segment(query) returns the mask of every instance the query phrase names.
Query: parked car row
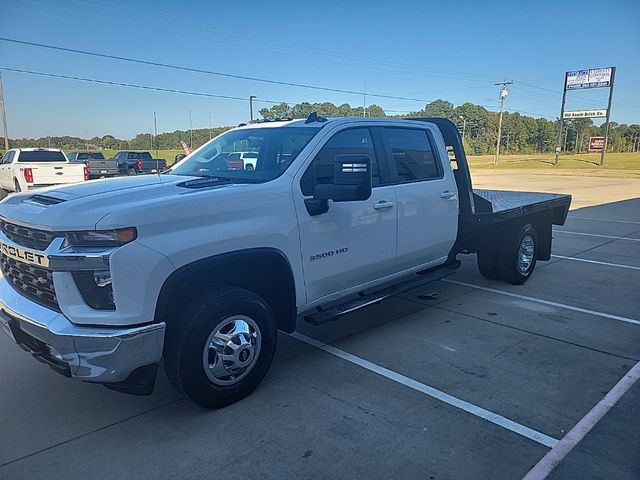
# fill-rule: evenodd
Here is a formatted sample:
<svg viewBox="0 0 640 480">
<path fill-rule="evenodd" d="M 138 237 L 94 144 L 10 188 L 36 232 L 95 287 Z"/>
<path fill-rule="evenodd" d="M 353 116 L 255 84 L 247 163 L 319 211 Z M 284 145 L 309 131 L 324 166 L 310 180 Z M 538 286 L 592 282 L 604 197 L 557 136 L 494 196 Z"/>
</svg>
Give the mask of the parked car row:
<svg viewBox="0 0 640 480">
<path fill-rule="evenodd" d="M 166 169 L 166 161 L 162 159 L 153 159 L 149 152 L 129 151 L 118 152 L 112 159 L 105 159 L 103 153 L 98 151 L 73 151 L 66 155 L 61 149 L 47 148 L 18 148 L 9 150 L 0 157 L 0 189 L 7 192 L 19 192 L 41 187 L 79 182 L 90 179 L 112 177 L 123 175 L 154 174 Z"/>
<path fill-rule="evenodd" d="M 123 175 L 154 174 L 166 169 L 166 161 L 163 159 L 153 159 L 150 153 L 145 151 L 122 151 L 117 153 L 110 159 L 105 159 L 103 153 L 98 151 L 75 151 L 68 154 L 69 161 L 72 163 L 83 163 L 87 165 L 89 169 L 89 175 L 90 179 Z"/>
<path fill-rule="evenodd" d="M 17 148 L 9 150 L 0 156 L 0 189 L 7 192 L 18 192 L 40 187 L 73 183 L 91 179 L 114 177 L 122 175 L 158 174 L 167 168 L 166 159 L 154 159 L 148 151 L 120 151 L 108 160 L 101 151 L 73 151 L 66 154 L 61 149 L 47 148 Z M 220 169 L 255 171 L 259 153 L 248 151 L 233 151 L 231 152 L 221 152 L 218 158 L 223 164 Z M 186 155 L 176 155 L 175 162 L 182 160 Z"/>
</svg>

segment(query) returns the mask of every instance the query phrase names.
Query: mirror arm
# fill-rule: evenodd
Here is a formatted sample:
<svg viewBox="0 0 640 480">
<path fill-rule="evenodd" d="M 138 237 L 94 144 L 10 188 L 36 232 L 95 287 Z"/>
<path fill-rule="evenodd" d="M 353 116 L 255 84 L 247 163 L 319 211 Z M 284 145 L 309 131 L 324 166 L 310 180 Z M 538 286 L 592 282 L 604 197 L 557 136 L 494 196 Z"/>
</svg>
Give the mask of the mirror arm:
<svg viewBox="0 0 640 480">
<path fill-rule="evenodd" d="M 326 213 L 328 212 L 329 208 L 328 200 L 324 199 L 308 198 L 304 200 L 306 209 L 310 216 L 314 216 Z"/>
</svg>

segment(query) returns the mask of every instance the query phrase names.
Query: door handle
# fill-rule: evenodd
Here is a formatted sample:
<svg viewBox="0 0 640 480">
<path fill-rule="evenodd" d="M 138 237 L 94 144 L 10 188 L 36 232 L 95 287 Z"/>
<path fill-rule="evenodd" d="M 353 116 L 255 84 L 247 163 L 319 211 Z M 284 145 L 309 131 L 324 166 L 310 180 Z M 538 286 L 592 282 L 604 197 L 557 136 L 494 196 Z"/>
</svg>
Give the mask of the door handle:
<svg viewBox="0 0 640 480">
<path fill-rule="evenodd" d="M 385 201 L 381 201 L 373 205 L 373 207 L 374 209 L 379 210 L 390 208 L 394 206 L 395 204 L 395 202 Z"/>
<path fill-rule="evenodd" d="M 446 200 L 453 199 L 457 195 L 455 192 L 445 191 L 440 194 L 440 196 L 441 198 Z"/>
</svg>

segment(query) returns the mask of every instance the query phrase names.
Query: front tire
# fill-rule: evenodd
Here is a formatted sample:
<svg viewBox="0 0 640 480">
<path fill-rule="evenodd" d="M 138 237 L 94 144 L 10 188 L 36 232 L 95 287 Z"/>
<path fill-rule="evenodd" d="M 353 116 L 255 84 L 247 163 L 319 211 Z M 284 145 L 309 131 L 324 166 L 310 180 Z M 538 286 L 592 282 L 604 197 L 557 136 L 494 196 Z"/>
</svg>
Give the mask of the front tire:
<svg viewBox="0 0 640 480">
<path fill-rule="evenodd" d="M 190 304 L 179 317 L 173 319 L 167 328 L 164 362 L 167 375 L 173 386 L 196 403 L 207 408 L 220 408 L 240 400 L 252 392 L 264 378 L 272 362 L 277 340 L 277 328 L 273 313 L 267 303 L 258 295 L 245 289 L 224 287 Z"/>
<path fill-rule="evenodd" d="M 535 267 L 537 258 L 538 248 L 537 232 L 533 225 L 529 224 L 524 224 L 517 230 L 509 232 L 500 247 L 497 265 L 501 279 L 516 285 L 525 283 L 531 276 Z"/>
</svg>

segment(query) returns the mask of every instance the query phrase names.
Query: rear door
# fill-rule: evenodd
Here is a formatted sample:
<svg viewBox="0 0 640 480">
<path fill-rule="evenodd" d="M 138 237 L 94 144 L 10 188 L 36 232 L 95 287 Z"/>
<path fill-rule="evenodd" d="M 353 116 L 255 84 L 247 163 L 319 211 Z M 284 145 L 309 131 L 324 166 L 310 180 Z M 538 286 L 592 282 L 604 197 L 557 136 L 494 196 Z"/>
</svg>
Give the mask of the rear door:
<svg viewBox="0 0 640 480">
<path fill-rule="evenodd" d="M 426 125 L 413 127 L 383 127 L 382 133 L 392 181 L 395 186 L 398 209 L 397 267 L 399 271 L 421 268 L 428 268 L 445 262 L 457 236 L 458 216 L 458 201 L 455 180 L 445 151 L 437 146 L 443 144 L 439 131 Z"/>
<path fill-rule="evenodd" d="M 389 184 L 388 170 L 379 157 L 383 155 L 381 141 L 374 147 L 375 130 L 364 127 L 344 129 L 333 133 L 327 141 L 312 154 L 313 160 L 304 168 L 299 181 L 294 181 L 294 196 L 298 217 L 303 269 L 308 302 L 327 301 L 359 286 L 379 280 L 394 272 L 395 262 L 397 218 L 395 187 Z M 329 202 L 328 212 L 316 215 L 310 215 L 304 200 L 312 197 L 315 185 L 333 183 L 336 154 L 366 154 L 372 159 L 372 196 L 367 201 Z"/>
</svg>

